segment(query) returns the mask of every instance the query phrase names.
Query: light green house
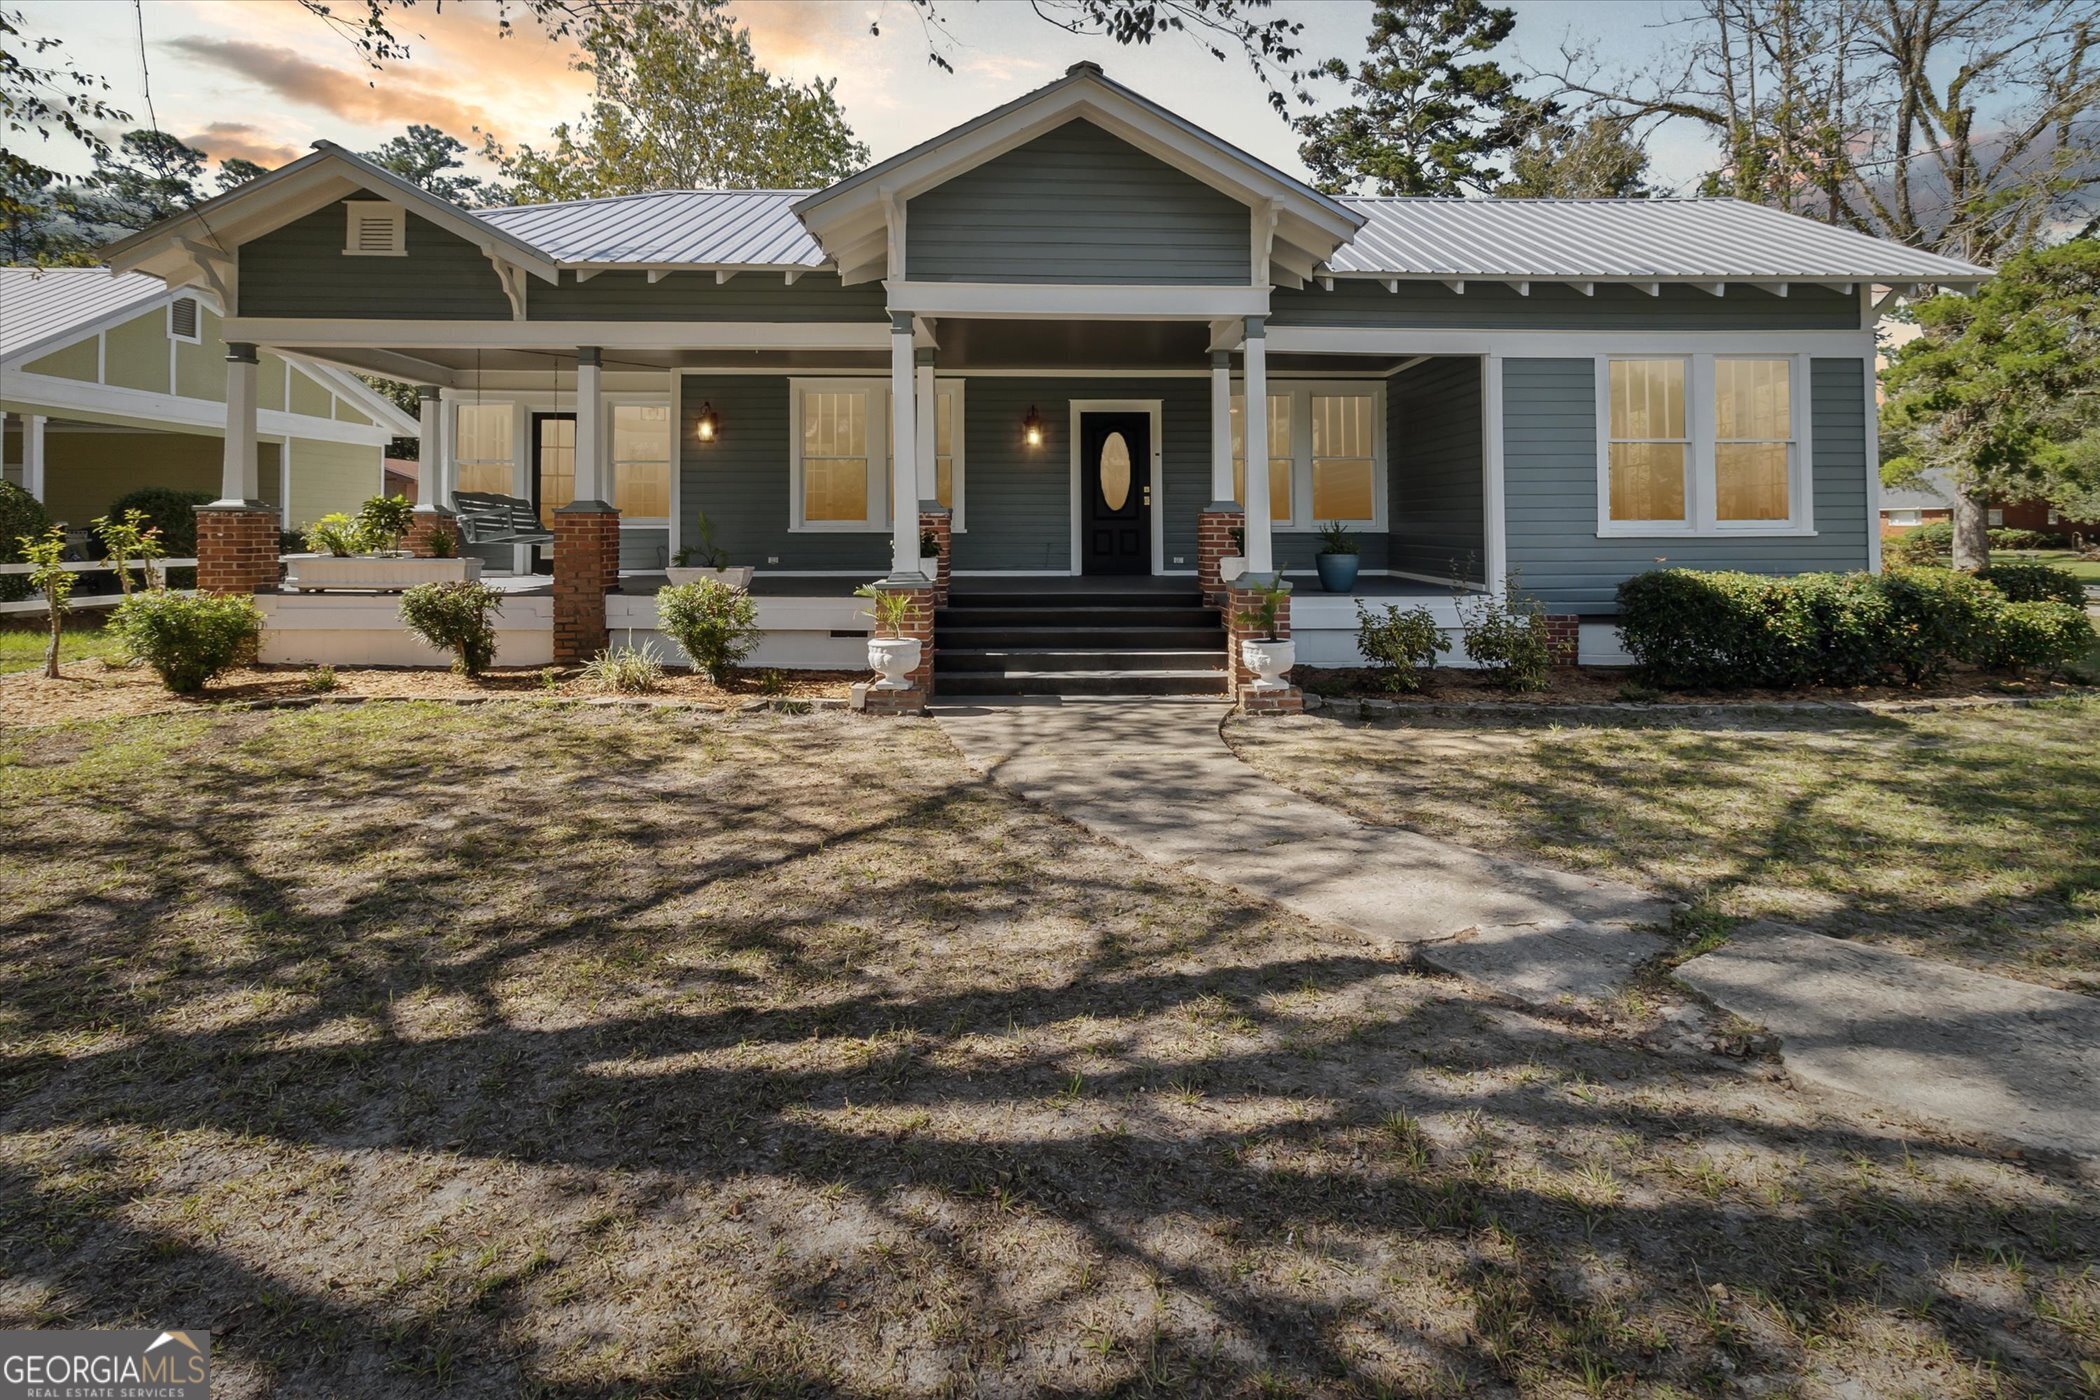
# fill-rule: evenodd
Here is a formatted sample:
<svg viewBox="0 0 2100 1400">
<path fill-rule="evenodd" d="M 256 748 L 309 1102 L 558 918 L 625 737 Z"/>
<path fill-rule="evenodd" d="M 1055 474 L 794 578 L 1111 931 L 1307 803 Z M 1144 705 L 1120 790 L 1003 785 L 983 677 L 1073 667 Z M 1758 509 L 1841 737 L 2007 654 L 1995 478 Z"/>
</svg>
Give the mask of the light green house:
<svg viewBox="0 0 2100 1400">
<path fill-rule="evenodd" d="M 217 492 L 225 427 L 226 353 L 219 306 L 202 290 L 170 290 L 160 278 L 94 269 L 0 268 L 0 410 L 5 412 L 4 477 L 39 497 L 55 519 L 78 531 L 129 491 L 151 486 Z M 278 507 L 288 528 L 334 511 L 347 511 L 381 490 L 388 441 L 417 435 L 418 424 L 348 372 L 302 358 L 264 354 L 258 377 L 258 432 L 263 500 Z"/>
</svg>

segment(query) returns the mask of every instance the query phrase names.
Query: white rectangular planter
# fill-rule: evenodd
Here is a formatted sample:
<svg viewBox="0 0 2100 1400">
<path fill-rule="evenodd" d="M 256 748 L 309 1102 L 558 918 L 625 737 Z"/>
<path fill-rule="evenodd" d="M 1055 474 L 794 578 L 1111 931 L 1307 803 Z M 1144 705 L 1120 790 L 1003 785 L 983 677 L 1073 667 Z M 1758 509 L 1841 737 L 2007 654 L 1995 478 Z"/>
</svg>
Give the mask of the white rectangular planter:
<svg viewBox="0 0 2100 1400">
<path fill-rule="evenodd" d="M 424 583 L 475 581 L 481 576 L 482 560 L 473 557 L 431 558 L 298 554 L 285 557 L 287 586 L 298 591 L 357 590 L 396 592 Z"/>
<path fill-rule="evenodd" d="M 670 566 L 665 571 L 668 580 L 674 587 L 705 580 L 722 582 L 733 588 L 748 590 L 755 572 L 755 566 L 736 566 L 719 569 L 692 567 Z"/>
</svg>

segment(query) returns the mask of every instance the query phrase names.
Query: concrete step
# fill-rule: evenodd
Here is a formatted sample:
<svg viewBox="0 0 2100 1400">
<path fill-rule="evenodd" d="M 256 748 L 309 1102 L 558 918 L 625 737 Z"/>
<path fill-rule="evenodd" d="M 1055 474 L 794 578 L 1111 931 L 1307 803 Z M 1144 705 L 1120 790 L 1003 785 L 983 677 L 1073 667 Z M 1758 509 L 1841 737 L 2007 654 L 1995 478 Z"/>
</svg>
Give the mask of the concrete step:
<svg viewBox="0 0 2100 1400">
<path fill-rule="evenodd" d="M 943 645 L 935 651 L 935 673 L 985 672 L 1176 671 L 1203 672 L 1222 671 L 1226 660 L 1223 647 L 1183 650 L 1048 649 L 1044 650 L 960 649 Z"/>
<path fill-rule="evenodd" d="M 1209 626 L 1083 625 L 1052 623 L 1046 618 L 1033 625 L 984 626 L 936 623 L 936 649 L 1036 651 L 1064 649 L 1138 651 L 1177 650 L 1212 650 L 1223 654 L 1227 635 L 1213 618 Z"/>
<path fill-rule="evenodd" d="M 1133 670 L 1129 671 L 1060 671 L 937 673 L 934 684 L 935 697 L 954 696 L 1069 695 L 1107 696 L 1174 695 L 1223 695 L 1228 693 L 1228 678 L 1223 670 L 1208 672 L 1177 670 Z"/>
<path fill-rule="evenodd" d="M 1168 592 L 1142 591 L 1064 593 L 1016 588 L 989 592 L 952 590 L 946 607 L 959 610 L 1025 608 L 1048 610 L 1103 607 L 1124 608 L 1193 608 L 1205 606 L 1201 593 L 1192 587 L 1185 591 Z"/>
<path fill-rule="evenodd" d="M 951 607 L 936 609 L 935 622 L 937 631 L 947 626 L 969 627 L 1066 625 L 1072 627 L 1092 626 L 1107 627 L 1147 626 L 1158 627 L 1198 627 L 1219 625 L 1219 613 L 1201 606 L 1091 606 L 1006 604 L 1001 606 Z"/>
</svg>

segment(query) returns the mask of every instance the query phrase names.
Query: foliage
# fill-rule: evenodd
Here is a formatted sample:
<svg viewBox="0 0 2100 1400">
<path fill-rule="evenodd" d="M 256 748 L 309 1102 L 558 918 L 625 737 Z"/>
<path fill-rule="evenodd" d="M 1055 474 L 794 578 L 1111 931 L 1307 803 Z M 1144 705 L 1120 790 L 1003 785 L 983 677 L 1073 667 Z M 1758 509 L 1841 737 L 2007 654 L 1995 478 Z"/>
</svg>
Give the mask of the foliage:
<svg viewBox="0 0 2100 1400">
<path fill-rule="evenodd" d="M 715 580 L 703 580 L 661 589 L 657 596 L 658 627 L 682 648 L 695 667 L 717 686 L 727 686 L 737 666 L 756 648 L 762 635 L 756 624 L 755 605 L 747 592 Z"/>
<path fill-rule="evenodd" d="M 310 552 L 341 557 L 347 557 L 362 551 L 365 536 L 359 523 L 347 514 L 340 512 L 331 512 L 308 525 L 304 533 L 305 548 Z"/>
<path fill-rule="evenodd" d="M 855 595 L 869 600 L 872 608 L 864 614 L 875 622 L 877 636 L 902 637 L 910 616 L 913 600 L 909 593 L 899 590 L 886 590 L 873 583 L 862 585 L 855 590 Z"/>
<path fill-rule="evenodd" d="M 1974 658 L 1978 664 L 2018 675 L 2029 667 L 2053 671 L 2080 656 L 2095 645 L 2095 631 L 2082 606 L 2055 601 L 2013 601 L 1993 610 L 1980 633 Z"/>
<path fill-rule="evenodd" d="M 1438 657 L 1451 648 L 1443 629 L 1428 608 L 1417 607 L 1404 613 L 1394 604 L 1385 604 L 1382 617 L 1375 615 L 1360 600 L 1355 604 L 1359 619 L 1358 648 L 1373 670 L 1373 678 L 1387 690 L 1416 692 L 1424 689 L 1431 669 L 1437 664 Z"/>
<path fill-rule="evenodd" d="M 1339 520 L 1317 528 L 1317 532 L 1322 542 L 1319 553 L 1323 555 L 1355 555 L 1361 552 L 1356 534 Z"/>
<path fill-rule="evenodd" d="M 413 504 L 404 496 L 379 495 L 368 499 L 361 505 L 356 521 L 356 528 L 364 549 L 375 552 L 397 552 L 413 523 Z"/>
<path fill-rule="evenodd" d="M 693 533 L 695 538 L 682 544 L 673 559 L 677 567 L 700 567 L 720 570 L 729 566 L 727 552 L 720 547 L 715 538 L 712 525 L 705 512 L 695 515 Z"/>
<path fill-rule="evenodd" d="M 1290 588 L 1279 580 L 1253 583 L 1252 590 L 1259 601 L 1252 608 L 1244 609 L 1235 615 L 1237 625 L 1253 630 L 1255 640 L 1279 640 L 1277 633 L 1282 608 L 1290 593 Z"/>
<path fill-rule="evenodd" d="M 510 203 L 565 200 L 681 188 L 795 188 L 830 184 L 867 164 L 869 149 L 854 137 L 833 94 L 834 82 L 817 77 L 806 85 L 776 77 L 756 63 L 746 30 L 736 25 L 719 0 L 643 0 L 633 4 L 599 9 L 582 28 L 580 70 L 595 78 L 595 95 L 586 113 L 553 129 L 553 143 L 544 150 L 520 143 L 512 150 L 487 137 L 483 154 L 497 164 L 506 185 L 494 193 Z"/>
<path fill-rule="evenodd" d="M 53 523 L 42 503 L 22 487 L 0 480 L 0 563 L 27 562 L 20 541 L 25 538 L 41 538 Z M 33 590 L 25 575 L 0 575 L 0 602 L 25 600 Z"/>
<path fill-rule="evenodd" d="M 1957 491 L 1955 561 L 1960 567 L 1980 567 L 1988 557 L 1983 500 L 2060 500 L 2100 489 L 2100 454 L 2085 452 L 2100 436 L 2092 402 L 2100 390 L 2100 240 L 2084 239 L 2012 257 L 1974 297 L 1938 295 L 1915 306 L 1923 334 L 1894 351 L 1883 379 L 1884 478 L 1904 482 L 1944 469 Z"/>
<path fill-rule="evenodd" d="M 375 149 L 364 153 L 364 158 L 448 202 L 472 208 L 479 201 L 485 183 L 479 176 L 447 174 L 465 167 L 461 158 L 470 147 L 431 124 L 411 123 L 402 135 L 395 136 Z"/>
<path fill-rule="evenodd" d="M 1332 194 L 1359 191 L 1368 185 L 1379 195 L 1452 195 L 1488 191 L 1501 181 L 1504 171 L 1487 163 L 1515 148 L 1538 113 L 1517 91 L 1517 79 L 1492 60 L 1478 57 L 1505 41 L 1515 26 L 1514 11 L 1477 0 L 1376 0 L 1367 58 L 1352 69 L 1338 57 L 1321 66 L 1323 75 L 1347 82 L 1352 103 L 1298 119 L 1292 124 L 1304 140 L 1299 149 L 1319 188 Z"/>
<path fill-rule="evenodd" d="M 178 694 L 196 694 L 218 675 L 252 657 L 261 632 L 262 616 L 252 596 L 204 593 L 192 596 L 165 590 L 146 590 L 126 598 L 114 609 L 108 628 L 120 636 L 128 653 L 152 668 L 168 689 Z"/>
<path fill-rule="evenodd" d="M 45 245 L 43 228 L 54 208 L 42 191 L 59 179 L 58 172 L 30 158 L 29 151 L 55 138 L 80 145 L 93 157 L 109 149 L 98 129 L 129 119 L 129 113 L 115 108 L 102 96 L 111 90 L 107 79 L 80 71 L 69 61 L 54 61 L 62 42 L 47 36 L 27 37 L 25 14 L 19 9 L 0 9 L 0 230 L 5 233 L 5 255 L 9 262 L 37 259 L 60 250 Z"/>
<path fill-rule="evenodd" d="M 1543 604 L 1520 590 L 1514 571 L 1505 580 L 1504 595 L 1460 593 L 1455 603 L 1461 624 L 1464 652 L 1498 687 L 1518 693 L 1547 690 L 1551 671 L 1551 654 Z"/>
<path fill-rule="evenodd" d="M 942 544 L 940 534 L 934 529 L 921 529 L 919 539 L 919 554 L 921 558 L 936 558 L 942 554 Z"/>
<path fill-rule="evenodd" d="M 409 630 L 429 645 L 455 654 L 454 670 L 468 676 L 477 676 L 493 663 L 496 651 L 494 617 L 502 608 L 502 594 L 479 580 L 425 583 L 407 589 L 402 596 L 399 613 Z"/>
<path fill-rule="evenodd" d="M 1510 153 L 1510 175 L 1491 190 L 1498 197 L 1606 198 L 1641 198 L 1650 194 L 1645 178 L 1649 156 L 1632 135 L 1632 123 L 1623 117 L 1599 114 L 1578 125 L 1556 115 L 1533 122 L 1522 143 Z"/>
<path fill-rule="evenodd" d="M 269 172 L 269 168 L 253 161 L 237 157 L 221 158 L 217 184 L 219 193 L 228 192 Z"/>
<path fill-rule="evenodd" d="M 41 536 L 24 536 L 18 541 L 27 561 L 37 567 L 27 576 L 32 590 L 41 592 L 45 598 L 49 628 L 49 638 L 45 658 L 45 676 L 55 679 L 59 677 L 59 659 L 64 615 L 69 609 L 69 600 L 78 576 L 62 564 L 67 541 L 63 528 L 54 524 Z"/>
<path fill-rule="evenodd" d="M 582 670 L 583 678 L 602 689 L 619 693 L 644 694 L 659 690 L 664 678 L 664 671 L 658 651 L 652 644 L 638 649 L 631 646 L 616 646 L 600 652 L 585 664 Z"/>
<path fill-rule="evenodd" d="M 2036 562 L 2012 560 L 1995 563 L 1978 574 L 2009 600 L 2015 602 L 2055 602 L 2081 608 L 2085 605 L 2084 587 L 2077 577 L 2066 570 Z"/>
<path fill-rule="evenodd" d="M 116 574 L 122 591 L 127 595 L 132 592 L 130 562 L 135 560 L 141 561 L 143 585 L 148 588 L 161 586 L 156 562 L 166 554 L 161 545 L 159 528 L 150 524 L 144 512 L 136 508 L 129 508 L 119 517 L 104 515 L 91 522 L 92 533 L 101 541 L 106 563 Z"/>
<path fill-rule="evenodd" d="M 1930 521 L 1885 537 L 1883 553 L 1885 563 L 1922 566 L 1944 561 L 1952 548 L 1953 528 L 1951 521 Z"/>
<path fill-rule="evenodd" d="M 213 493 L 161 487 L 147 487 L 127 493 L 112 503 L 107 518 L 129 519 L 132 511 L 142 512 L 148 526 L 158 531 L 166 557 L 195 558 L 197 545 L 196 508 L 217 499 Z"/>
<path fill-rule="evenodd" d="M 303 684 L 309 692 L 319 694 L 334 692 L 339 688 L 340 682 L 335 667 L 326 663 L 309 666 L 303 674 Z"/>
<path fill-rule="evenodd" d="M 2069 537 L 2061 532 L 2012 527 L 1995 527 L 1988 530 L 1987 538 L 1992 549 L 2024 551 L 2068 548 Z"/>
</svg>

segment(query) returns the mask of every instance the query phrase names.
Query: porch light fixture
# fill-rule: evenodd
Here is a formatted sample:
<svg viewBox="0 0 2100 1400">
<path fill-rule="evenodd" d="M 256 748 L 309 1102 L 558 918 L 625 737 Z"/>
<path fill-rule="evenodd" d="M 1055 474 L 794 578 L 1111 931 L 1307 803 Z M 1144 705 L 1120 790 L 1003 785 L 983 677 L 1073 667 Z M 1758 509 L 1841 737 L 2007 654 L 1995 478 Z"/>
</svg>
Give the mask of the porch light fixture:
<svg viewBox="0 0 2100 1400">
<path fill-rule="evenodd" d="M 703 443 L 710 443 L 716 439 L 719 428 L 719 419 L 709 400 L 703 403 L 697 415 L 695 431 L 697 440 Z"/>
<path fill-rule="evenodd" d="M 1043 424 L 1035 406 L 1031 405 L 1022 423 L 1025 444 L 1030 447 L 1040 447 L 1043 441 Z"/>
</svg>

